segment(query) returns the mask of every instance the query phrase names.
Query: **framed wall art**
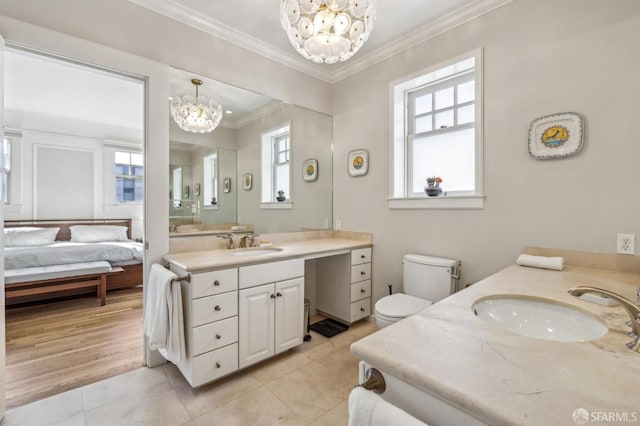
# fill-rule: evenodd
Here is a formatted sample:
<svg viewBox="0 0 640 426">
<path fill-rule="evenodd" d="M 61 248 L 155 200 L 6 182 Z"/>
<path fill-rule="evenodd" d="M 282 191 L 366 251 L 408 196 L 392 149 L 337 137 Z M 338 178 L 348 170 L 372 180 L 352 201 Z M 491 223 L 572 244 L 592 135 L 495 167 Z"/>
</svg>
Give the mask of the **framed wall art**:
<svg viewBox="0 0 640 426">
<path fill-rule="evenodd" d="M 196 183 L 194 186 L 194 194 L 196 197 L 200 196 L 201 191 L 201 187 L 200 183 Z"/>
<path fill-rule="evenodd" d="M 351 176 L 362 176 L 367 174 L 368 170 L 368 151 L 363 149 L 351 151 L 348 155 L 348 171 Z"/>
<path fill-rule="evenodd" d="M 308 159 L 303 162 L 302 172 L 302 176 L 304 181 L 311 182 L 316 180 L 318 176 L 318 163 L 317 159 Z"/>
<path fill-rule="evenodd" d="M 247 191 L 252 189 L 252 175 L 251 173 L 247 173 L 243 175 L 243 189 Z"/>
<path fill-rule="evenodd" d="M 229 193 L 231 190 L 231 179 L 230 177 L 226 177 L 223 181 L 223 190 L 225 193 Z"/>
<path fill-rule="evenodd" d="M 564 112 L 545 116 L 538 118 L 531 123 L 529 130 L 528 147 L 529 153 L 533 158 L 540 159 L 552 159 L 569 157 L 577 154 L 583 148 L 584 130 L 584 122 L 583 117 L 579 114 L 571 112 Z"/>
</svg>

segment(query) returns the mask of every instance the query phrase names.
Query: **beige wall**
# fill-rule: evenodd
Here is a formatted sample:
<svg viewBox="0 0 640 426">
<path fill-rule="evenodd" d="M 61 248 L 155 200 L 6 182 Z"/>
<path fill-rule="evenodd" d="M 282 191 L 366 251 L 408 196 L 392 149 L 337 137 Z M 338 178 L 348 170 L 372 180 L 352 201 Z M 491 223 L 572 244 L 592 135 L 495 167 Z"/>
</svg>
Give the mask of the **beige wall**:
<svg viewBox="0 0 640 426">
<path fill-rule="evenodd" d="M 388 283 L 401 284 L 401 256 L 406 253 L 420 253 L 461 259 L 463 263 L 463 284 L 475 282 L 514 262 L 525 245 L 553 247 L 611 253 L 615 251 L 616 232 L 640 234 L 640 139 L 637 128 L 640 117 L 640 48 L 640 2 L 633 0 L 604 1 L 600 0 L 518 0 L 393 57 L 335 85 L 332 91 L 334 107 L 334 219 L 341 220 L 343 229 L 372 232 L 374 240 L 373 270 L 374 300 L 386 294 Z M 484 210 L 388 210 L 387 203 L 389 180 L 389 82 L 479 47 L 484 47 L 484 156 L 486 204 Z M 586 123 L 585 147 L 580 154 L 569 159 L 541 161 L 530 157 L 527 150 L 528 125 L 538 116 L 573 110 L 584 115 Z M 370 172 L 364 177 L 348 177 L 345 160 L 349 151 L 358 148 L 370 149 Z"/>
</svg>

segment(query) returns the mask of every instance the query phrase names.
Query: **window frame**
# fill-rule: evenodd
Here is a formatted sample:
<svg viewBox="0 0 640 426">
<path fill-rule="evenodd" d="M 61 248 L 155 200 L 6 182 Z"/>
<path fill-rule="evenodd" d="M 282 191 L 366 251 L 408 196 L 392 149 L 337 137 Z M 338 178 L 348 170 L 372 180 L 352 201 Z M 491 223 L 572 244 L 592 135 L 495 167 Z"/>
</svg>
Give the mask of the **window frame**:
<svg viewBox="0 0 640 426">
<path fill-rule="evenodd" d="M 218 210 L 220 201 L 218 187 L 219 179 L 219 175 L 218 152 L 216 151 L 203 157 L 203 191 L 202 195 L 203 199 L 203 208 L 206 210 Z M 216 204 L 212 204 L 211 201 L 212 197 L 216 197 Z"/>
<path fill-rule="evenodd" d="M 114 201 L 115 205 L 142 205 L 144 202 L 144 194 L 145 162 L 143 150 L 121 147 L 112 147 L 113 151 L 113 178 L 112 182 L 114 186 Z M 117 189 L 117 178 L 133 179 L 135 181 L 137 180 L 142 182 L 142 196 L 140 200 L 118 200 Z M 134 154 L 142 156 L 142 175 L 129 174 L 125 175 L 117 173 L 116 168 L 118 163 L 116 159 L 118 153 L 125 153 L 129 155 L 130 160 L 129 167 L 139 166 L 131 164 L 131 155 Z M 134 185 L 135 190 L 136 185 Z"/>
<path fill-rule="evenodd" d="M 293 138 L 293 132 L 291 122 L 286 122 L 261 133 L 261 198 L 260 209 L 292 209 L 292 196 Z M 278 188 L 276 188 L 276 165 L 285 163 L 276 163 L 276 141 L 284 135 L 288 135 L 288 154 L 289 176 L 289 192 L 287 195 L 287 200 L 279 203 L 276 199 Z"/>
<path fill-rule="evenodd" d="M 484 209 L 483 155 L 483 52 L 481 47 L 397 80 L 390 83 L 390 126 L 391 140 L 389 148 L 390 164 L 388 209 Z M 435 91 L 431 88 L 445 87 L 464 83 L 469 74 L 475 82 L 475 120 L 472 126 L 462 125 L 458 128 L 432 129 L 431 135 L 441 134 L 470 127 L 474 127 L 475 139 L 475 157 L 474 190 L 449 192 L 437 197 L 429 197 L 425 194 L 411 192 L 412 173 L 411 166 L 412 144 L 413 138 L 430 133 L 426 132 L 416 135 L 410 135 L 410 122 L 415 116 L 410 116 L 409 94 L 424 91 Z M 444 77 L 440 75 L 443 70 L 471 58 L 475 60 L 473 71 L 452 71 Z M 451 108 L 462 106 L 454 104 Z M 454 110 L 454 120 L 457 115 Z"/>
</svg>

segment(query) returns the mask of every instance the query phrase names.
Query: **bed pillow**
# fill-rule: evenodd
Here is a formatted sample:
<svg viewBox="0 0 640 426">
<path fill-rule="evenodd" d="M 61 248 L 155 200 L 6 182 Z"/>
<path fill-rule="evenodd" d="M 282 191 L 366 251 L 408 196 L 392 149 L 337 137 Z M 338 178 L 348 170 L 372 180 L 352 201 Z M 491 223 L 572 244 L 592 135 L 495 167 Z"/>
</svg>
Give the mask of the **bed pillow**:
<svg viewBox="0 0 640 426">
<path fill-rule="evenodd" d="M 5 246 L 8 247 L 37 246 L 41 246 L 53 244 L 60 228 L 58 227 L 53 227 L 49 228 L 45 228 L 37 230 L 25 230 L 16 232 L 5 233 Z"/>
<path fill-rule="evenodd" d="M 17 232 L 34 231 L 46 229 L 44 228 L 38 227 L 22 226 L 20 227 L 4 228 L 4 234 L 15 233 Z"/>
<path fill-rule="evenodd" d="M 77 242 L 86 243 L 97 242 L 122 241 L 130 241 L 127 237 L 127 227 L 123 226 L 105 225 L 76 225 L 70 227 L 71 237 L 70 242 Z"/>
</svg>

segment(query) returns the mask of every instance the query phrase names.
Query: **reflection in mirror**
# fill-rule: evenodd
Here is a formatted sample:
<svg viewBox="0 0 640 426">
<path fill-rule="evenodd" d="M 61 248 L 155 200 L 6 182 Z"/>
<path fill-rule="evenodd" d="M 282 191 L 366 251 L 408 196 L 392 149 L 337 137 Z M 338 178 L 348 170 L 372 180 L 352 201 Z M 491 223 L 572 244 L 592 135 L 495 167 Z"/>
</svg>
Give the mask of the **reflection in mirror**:
<svg viewBox="0 0 640 426">
<path fill-rule="evenodd" d="M 172 193 L 170 203 L 170 223 L 178 233 L 199 231 L 228 232 L 232 226 L 240 224 L 257 233 L 287 232 L 308 229 L 330 229 L 332 221 L 332 117 L 176 69 L 170 71 L 172 97 L 190 93 L 191 78 L 201 79 L 200 94 L 220 102 L 225 112 L 222 122 L 213 132 L 206 134 L 185 133 L 171 118 L 170 131 L 171 144 L 170 161 L 170 176 Z M 309 160 L 317 160 L 314 180 L 305 179 L 303 164 Z M 282 133 L 273 131 L 288 127 L 287 144 L 282 141 Z M 252 177 L 249 185 L 244 181 L 247 174 Z M 283 181 L 283 170 L 288 170 L 287 180 Z M 276 193 L 284 189 L 284 200 Z M 183 181 L 177 186 L 175 174 Z M 183 191 L 189 185 L 189 198 Z M 176 188 L 182 187 L 182 194 L 176 194 Z M 201 185 L 201 191 L 195 191 L 196 185 Z M 265 198 L 266 189 L 271 196 Z"/>
</svg>

